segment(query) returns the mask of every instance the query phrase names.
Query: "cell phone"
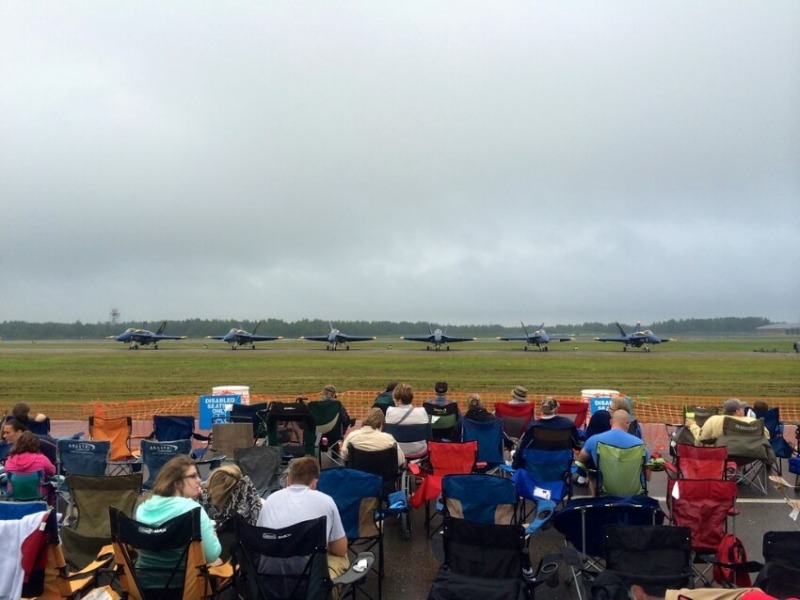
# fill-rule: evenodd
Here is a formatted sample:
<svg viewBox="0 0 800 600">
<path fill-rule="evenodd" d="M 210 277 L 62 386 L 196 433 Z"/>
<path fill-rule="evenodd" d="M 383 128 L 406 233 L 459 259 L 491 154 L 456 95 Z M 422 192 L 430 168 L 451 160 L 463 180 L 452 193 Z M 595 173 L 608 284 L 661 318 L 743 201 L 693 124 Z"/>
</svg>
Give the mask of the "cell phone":
<svg viewBox="0 0 800 600">
<path fill-rule="evenodd" d="M 357 561 L 353 566 L 353 570 L 358 573 L 364 572 L 366 569 L 368 565 L 368 561 L 366 559 L 362 558 Z"/>
</svg>

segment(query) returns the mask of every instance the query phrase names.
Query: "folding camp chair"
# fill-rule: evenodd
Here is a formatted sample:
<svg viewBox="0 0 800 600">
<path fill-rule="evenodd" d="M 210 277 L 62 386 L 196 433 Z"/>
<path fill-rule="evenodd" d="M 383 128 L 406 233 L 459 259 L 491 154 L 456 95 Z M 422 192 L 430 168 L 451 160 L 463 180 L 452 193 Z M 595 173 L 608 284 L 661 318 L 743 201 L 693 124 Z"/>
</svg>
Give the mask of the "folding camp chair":
<svg viewBox="0 0 800 600">
<path fill-rule="evenodd" d="M 250 423 L 239 422 L 237 423 L 216 423 L 212 424 L 212 438 L 213 449 L 216 454 L 224 456 L 229 459 L 234 456 L 235 449 L 242 448 L 253 447 L 255 442 L 252 432 L 252 427 Z"/>
<path fill-rule="evenodd" d="M 53 488 L 49 486 L 46 482 L 42 471 L 27 473 L 16 473 L 6 472 L 7 480 L 7 485 L 5 493 L 5 499 L 12 501 L 19 501 L 23 502 L 42 501 L 53 504 L 54 499 Z"/>
<path fill-rule="evenodd" d="M 596 495 L 629 496 L 635 496 L 647 493 L 647 484 L 644 472 L 647 451 L 645 445 L 641 444 L 627 448 L 621 448 L 599 442 L 597 446 L 596 485 Z"/>
<path fill-rule="evenodd" d="M 153 432 L 150 438 L 160 442 L 169 442 L 187 439 L 190 443 L 190 455 L 198 465 L 208 465 L 210 469 L 217 468 L 226 457 L 222 453 L 214 452 L 209 452 L 211 437 L 195 432 L 195 418 L 191 415 L 153 415 Z M 196 442 L 201 444 L 195 447 Z"/>
<path fill-rule="evenodd" d="M 322 400 L 310 402 L 308 406 L 314 422 L 314 438 L 319 460 L 321 464 L 323 454 L 327 454 L 335 464 L 341 465 L 340 446 L 344 436 L 344 425 L 341 418 L 342 408 L 341 402 L 337 400 Z"/>
<path fill-rule="evenodd" d="M 504 600 L 530 597 L 533 588 L 546 581 L 556 586 L 557 563 L 541 562 L 535 574 L 532 569 L 524 529 L 519 525 L 501 525 L 480 523 L 446 516 L 443 526 L 444 561 L 435 577 L 428 595 L 428 600 L 461 600 L 465 598 L 480 598 L 484 600 Z"/>
<path fill-rule="evenodd" d="M 394 424 L 386 423 L 384 426 L 384 432 L 390 434 L 398 443 L 402 448 L 404 444 L 425 441 L 426 443 L 432 439 L 432 428 L 430 423 L 418 424 Z M 407 461 L 417 460 L 427 456 L 427 448 L 419 453 L 411 453 L 404 451 Z"/>
<path fill-rule="evenodd" d="M 577 498 L 572 500 L 562 509 L 556 512 L 553 517 L 553 526 L 564 536 L 566 546 L 562 554 L 570 569 L 579 600 L 585 595 L 584 584 L 591 582 L 603 568 L 604 544 L 604 530 L 607 525 L 662 525 L 665 516 L 657 500 L 646 496 L 635 496 L 621 497 L 605 496 L 596 498 Z"/>
<path fill-rule="evenodd" d="M 666 501 L 670 520 L 674 525 L 688 527 L 692 533 L 692 548 L 695 554 L 695 574 L 706 585 L 712 584 L 708 572 L 715 561 L 715 554 L 722 539 L 728 531 L 728 517 L 733 525 L 736 513 L 735 506 L 738 491 L 735 480 L 705 479 L 668 479 Z"/>
<path fill-rule="evenodd" d="M 476 463 L 476 469 L 481 472 L 490 472 L 496 469 L 499 465 L 504 464 L 503 446 L 504 442 L 503 431 L 503 422 L 499 419 L 488 421 L 477 421 L 470 419 L 462 418 L 462 442 L 476 441 L 478 445 Z"/>
<path fill-rule="evenodd" d="M 273 492 L 282 488 L 282 478 L 283 474 L 281 449 L 273 446 L 252 446 L 244 448 L 235 448 L 233 454 L 235 464 L 239 466 L 243 474 L 248 476 L 262 498 L 266 498 Z"/>
<path fill-rule="evenodd" d="M 429 416 L 431 422 L 432 434 L 432 439 L 439 441 L 448 440 L 452 440 L 453 430 L 458 420 L 460 414 L 460 410 L 458 404 L 454 402 L 443 405 L 438 405 L 427 401 L 423 403 L 423 408 Z"/>
<path fill-rule="evenodd" d="M 229 417 L 229 424 L 250 423 L 252 427 L 251 446 L 254 439 L 265 438 L 267 434 L 264 423 L 259 414 L 267 409 L 267 403 L 244 404 L 237 403 L 232 405 Z M 219 444 L 216 436 L 213 437 L 215 448 Z M 224 454 L 232 456 L 232 451 Z"/>
<path fill-rule="evenodd" d="M 135 455 L 131 447 L 132 423 L 132 418 L 129 416 L 110 418 L 95 416 L 90 416 L 88 420 L 88 431 L 90 440 L 108 440 L 110 444 L 110 450 L 108 464 L 111 469 L 111 474 L 138 472 L 142 469 L 139 457 Z"/>
<path fill-rule="evenodd" d="M 138 522 L 126 516 L 114 507 L 109 507 L 111 535 L 120 583 L 125 593 L 134 600 L 172 599 L 180 597 L 184 600 L 201 600 L 219 591 L 218 582 L 212 577 L 204 559 L 200 529 L 200 507 L 171 519 L 155 527 Z"/>
<path fill-rule="evenodd" d="M 40 502 L 18 503 L 0 502 L 0 539 L 4 539 L 4 550 L 1 562 L 12 567 L 10 571 L 3 567 L 4 577 L 0 578 L 0 598 L 38 597 L 52 599 L 64 598 L 70 599 L 79 597 L 97 584 L 97 577 L 100 570 L 109 566 L 113 557 L 111 553 L 102 553 L 80 572 L 70 573 L 66 566 L 60 544 L 56 512 Z M 25 539 L 21 545 L 13 547 L 10 540 Z"/>
<path fill-rule="evenodd" d="M 463 475 L 447 475 L 442 478 L 442 501 L 445 515 L 455 518 L 468 520 L 477 523 L 507 525 L 518 523 L 517 509 L 519 501 L 515 484 L 508 479 L 484 474 L 465 474 Z"/>
<path fill-rule="evenodd" d="M 558 414 L 566 417 L 573 421 L 576 427 L 579 431 L 583 430 L 587 424 L 589 405 L 587 402 L 576 400 L 558 400 Z"/>
<path fill-rule="evenodd" d="M 503 423 L 504 431 L 508 437 L 517 440 L 521 437 L 534 417 L 534 405 L 531 403 L 521 403 L 495 402 L 494 407 L 495 414 Z"/>
<path fill-rule="evenodd" d="M 684 479 L 725 479 L 731 474 L 731 470 L 735 473 L 735 463 L 728 463 L 727 456 L 727 447 L 700 446 L 678 443 L 674 448 L 675 457 L 674 464 L 664 463 L 669 477 Z"/>
<path fill-rule="evenodd" d="M 788 459 L 792 457 L 794 453 L 792 445 L 788 443 L 784 437 L 784 424 L 781 420 L 779 407 L 775 407 L 764 411 L 754 411 L 757 418 L 763 419 L 764 426 L 769 433 L 769 442 L 772 447 L 776 457 L 775 466 L 778 474 L 782 476 L 782 463 L 781 459 Z"/>
<path fill-rule="evenodd" d="M 723 435 L 716 439 L 715 446 L 727 446 L 728 459 L 736 463 L 740 470 L 739 482 L 753 487 L 765 495 L 767 494 L 767 482 L 768 470 L 776 461 L 775 454 L 768 440 L 764 435 L 764 425 L 761 419 L 750 422 L 746 422 L 730 417 L 725 417 L 723 421 Z"/>
<path fill-rule="evenodd" d="M 764 565 L 756 578 L 754 585 L 761 588 L 765 592 L 777 598 L 800 598 L 800 531 L 768 531 L 764 533 L 762 544 L 762 553 L 764 560 Z"/>
<path fill-rule="evenodd" d="M 268 445 L 281 448 L 283 461 L 287 464 L 292 458 L 315 454 L 315 422 L 308 406 L 300 397 L 294 402 L 290 403 L 274 401 L 269 404 L 267 411 L 261 415 L 264 421 Z M 291 439 L 294 434 L 298 435 L 300 439 Z"/>
<path fill-rule="evenodd" d="M 376 475 L 382 479 L 382 491 L 381 496 L 385 504 L 382 510 L 386 516 L 396 514 L 399 518 L 405 539 L 410 539 L 412 532 L 412 526 L 411 509 L 409 504 L 411 481 L 411 476 L 406 468 L 397 466 L 397 447 L 393 446 L 387 449 L 375 451 L 366 451 L 351 445 L 348 452 L 347 467 Z"/>
<path fill-rule="evenodd" d="M 170 460 L 176 456 L 181 455 L 191 456 L 192 442 L 190 439 L 177 439 L 173 441 L 153 441 L 144 439 L 140 441 L 141 457 L 142 464 L 146 467 L 148 476 L 142 486 L 144 490 L 149 490 L 153 488 L 156 479 L 162 467 Z"/>
<path fill-rule="evenodd" d="M 111 534 L 108 515 L 108 506 L 114 506 L 128 516 L 132 515 L 135 503 L 141 491 L 143 475 L 140 473 L 118 476 L 96 476 L 68 475 L 66 479 L 71 492 L 72 516 L 59 530 L 65 557 L 72 567 L 81 569 L 91 562 L 104 546 L 111 543 Z"/>
<path fill-rule="evenodd" d="M 239 597 L 254 600 L 326 600 L 334 584 L 342 586 L 342 597 L 348 594 L 354 595 L 355 587 L 368 575 L 375 557 L 370 553 L 361 553 L 347 572 L 333 580 L 329 579 L 327 561 L 327 530 L 325 517 L 301 522 L 287 528 L 277 529 L 264 528 L 250 525 L 237 514 L 235 518 L 236 536 L 236 545 L 233 552 L 233 560 L 238 567 L 234 584 Z M 361 560 L 365 561 L 363 570 L 356 572 L 353 567 Z"/>
<path fill-rule="evenodd" d="M 664 597 L 667 589 L 677 589 L 691 587 L 693 582 L 691 536 L 690 528 L 681 527 L 653 525 L 610 525 L 605 528 L 603 543 L 606 569 L 595 581 L 592 587 L 592 597 L 600 597 L 600 583 L 603 576 L 611 573 L 622 582 L 626 590 L 633 584 L 640 585 L 649 596 Z"/>
<path fill-rule="evenodd" d="M 473 472 L 477 451 L 477 442 L 473 441 L 461 443 L 452 442 L 448 443 L 431 441 L 428 445 L 430 468 L 429 472 L 422 470 L 418 464 L 411 463 L 409 467 L 414 475 L 422 478 L 422 482 L 411 497 L 411 504 L 415 509 L 425 504 L 425 520 L 426 534 L 429 538 L 438 528 L 431 529 L 432 520 L 436 517 L 437 511 L 431 511 L 431 500 L 436 501 L 441 493 L 441 480 L 445 475 L 456 474 L 467 474 Z"/>
<path fill-rule="evenodd" d="M 703 426 L 710 416 L 719 414 L 719 408 L 715 406 L 705 407 L 684 405 L 684 425 L 689 418 L 694 421 L 698 427 L 702 428 Z"/>
<path fill-rule="evenodd" d="M 74 507 L 66 477 L 68 475 L 103 476 L 106 472 L 110 449 L 110 442 L 106 440 L 93 441 L 78 439 L 58 439 L 57 444 L 57 463 L 56 493 L 68 505 L 63 514 L 63 522 L 67 522 L 71 519 Z"/>
<path fill-rule="evenodd" d="M 376 599 L 382 598 L 382 582 L 384 575 L 384 550 L 382 522 L 386 514 L 380 509 L 383 505 L 383 479 L 378 475 L 351 468 L 336 468 L 321 471 L 317 484 L 317 490 L 333 498 L 339 512 L 348 542 L 348 550 L 353 556 L 361 552 L 370 552 L 377 555 L 377 560 L 372 566 L 378 580 Z"/>
</svg>

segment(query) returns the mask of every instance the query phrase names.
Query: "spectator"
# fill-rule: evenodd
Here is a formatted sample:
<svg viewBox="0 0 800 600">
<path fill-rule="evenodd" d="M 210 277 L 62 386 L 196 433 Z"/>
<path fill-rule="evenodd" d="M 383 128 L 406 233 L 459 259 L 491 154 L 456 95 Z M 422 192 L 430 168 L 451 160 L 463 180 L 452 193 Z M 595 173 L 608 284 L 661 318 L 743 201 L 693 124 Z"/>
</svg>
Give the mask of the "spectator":
<svg viewBox="0 0 800 600">
<path fill-rule="evenodd" d="M 413 401 L 413 392 L 411 387 L 400 382 L 394 389 L 393 395 L 395 406 L 387 409 L 385 420 L 386 424 L 400 424 L 413 425 L 426 424 L 430 421 L 428 415 L 422 407 L 414 407 L 412 403 Z M 405 455 L 417 455 L 425 453 L 427 449 L 427 439 L 414 442 L 398 443 L 399 448 L 403 451 Z"/>
<path fill-rule="evenodd" d="M 349 428 L 354 424 L 349 415 L 344 404 L 340 402 L 340 418 L 342 425 L 342 431 L 346 433 Z M 328 384 L 323 388 L 322 395 L 322 401 L 338 400 L 337 390 L 333 384 Z"/>
<path fill-rule="evenodd" d="M 447 397 L 448 386 L 447 382 L 441 381 L 436 383 L 434 387 L 435 397 L 427 400 L 422 405 L 431 418 L 433 439 L 439 441 L 446 441 L 454 439 L 454 433 L 455 425 L 461 417 L 460 409 L 457 402 Z M 442 407 L 451 406 L 455 406 L 455 413 L 447 413 Z"/>
<path fill-rule="evenodd" d="M 611 415 L 617 410 L 624 410 L 630 413 L 630 406 L 626 397 L 616 396 L 612 398 L 608 409 L 599 409 L 592 415 L 586 429 L 584 438 L 588 440 L 591 436 L 608 431 L 611 427 Z"/>
<path fill-rule="evenodd" d="M 171 459 L 162 467 L 155 480 L 152 493 L 136 510 L 135 519 L 145 525 L 158 526 L 173 518 L 199 507 L 198 500 L 201 494 L 201 479 L 195 463 L 189 456 L 179 455 Z M 182 557 L 182 550 L 173 550 L 157 552 L 141 550 L 136 562 L 137 567 L 142 568 L 141 577 L 143 588 L 163 588 L 168 582 L 171 569 Z M 205 561 L 210 564 L 220 564 L 221 545 L 215 532 L 214 525 L 205 510 L 201 508 L 200 522 L 202 545 Z M 174 587 L 183 587 L 182 578 L 174 582 Z"/>
<path fill-rule="evenodd" d="M 535 433 L 536 429 L 554 431 L 570 431 L 570 444 L 573 449 L 578 449 L 580 440 L 575 424 L 571 419 L 557 414 L 558 400 L 552 396 L 546 396 L 541 402 L 541 417 L 531 422 L 522 437 L 513 458 L 512 465 L 515 469 L 524 466 L 524 450 L 533 446 L 535 439 Z"/>
<path fill-rule="evenodd" d="M 8 474 L 26 474 L 42 471 L 45 478 L 54 477 L 56 470 L 54 464 L 42 453 L 39 438 L 30 431 L 22 431 L 17 436 L 6 460 L 3 476 L 7 479 Z M 48 487 L 43 485 L 40 490 L 42 496 L 47 496 L 51 491 Z"/>
<path fill-rule="evenodd" d="M 585 465 L 592 464 L 597 466 L 597 444 L 601 442 L 605 444 L 625 449 L 644 444 L 642 440 L 628 432 L 630 424 L 630 415 L 625 409 L 619 409 L 613 412 L 611 420 L 611 427 L 608 431 L 594 435 L 586 440 L 576 459 Z M 644 474 L 646 479 L 650 480 L 650 469 L 645 469 Z M 649 452 L 645 447 L 645 462 L 649 462 Z"/>
<path fill-rule="evenodd" d="M 454 403 L 454 401 L 448 398 L 446 395 L 449 388 L 447 382 L 441 381 L 440 382 L 436 382 L 434 387 L 435 397 L 425 401 L 425 403 L 432 404 L 438 406 L 443 406 Z"/>
<path fill-rule="evenodd" d="M 9 444 L 14 444 L 21 433 L 30 431 L 27 423 L 16 418 L 12 418 L 3 424 L 3 439 Z M 48 435 L 38 435 L 41 451 L 50 461 L 53 465 L 57 463 L 57 447 L 56 440 Z"/>
<path fill-rule="evenodd" d="M 509 404 L 528 404 L 530 403 L 527 397 L 528 395 L 528 390 L 524 387 L 518 384 L 512 391 L 512 396 Z"/>
<path fill-rule="evenodd" d="M 754 422 L 755 417 L 745 416 L 745 410 L 749 408 L 747 403 L 743 402 L 736 398 L 730 398 L 723 403 L 723 414 L 710 416 L 701 428 L 691 419 L 686 419 L 686 425 L 694 435 L 697 442 L 706 442 L 711 443 L 723 434 L 723 426 L 725 417 L 731 417 L 746 423 Z M 769 433 L 764 427 L 764 435 L 769 440 Z"/>
<path fill-rule="evenodd" d="M 397 385 L 397 381 L 390 381 L 386 386 L 385 390 L 376 396 L 373 406 L 373 408 L 380 408 L 384 415 L 389 407 L 394 406 L 393 393 L 394 390 Z"/>
<path fill-rule="evenodd" d="M 478 422 L 485 422 L 497 420 L 497 417 L 487 411 L 483 405 L 479 394 L 471 394 L 468 399 L 467 404 L 467 412 L 458 421 L 453 430 L 453 440 L 457 441 L 461 441 L 463 434 L 463 422 L 465 419 Z M 503 433 L 503 444 L 506 450 L 511 450 L 514 446 L 514 442 Z"/>
<path fill-rule="evenodd" d="M 334 578 L 346 572 L 349 566 L 347 554 L 347 540 L 338 510 L 332 498 L 316 490 L 316 486 L 320 471 L 317 459 L 309 456 L 294 459 L 290 464 L 287 480 L 287 487 L 270 495 L 265 502 L 257 522 L 257 526 L 279 529 L 288 527 L 304 521 L 324 516 L 327 520 L 328 558 L 329 577 Z"/>
<path fill-rule="evenodd" d="M 47 420 L 47 416 L 41 413 L 35 414 L 32 419 L 30 416 L 30 408 L 28 404 L 24 402 L 17 402 L 12 408 L 12 413 L 13 417 L 30 426 L 28 422 L 43 423 Z"/>
<path fill-rule="evenodd" d="M 360 428 L 352 429 L 343 441 L 341 455 L 347 461 L 350 446 L 360 450 L 369 451 L 385 450 L 394 446 L 397 448 L 397 456 L 398 466 L 404 465 L 405 457 L 403 451 L 392 436 L 382 431 L 385 419 L 382 411 L 378 408 L 372 408 L 366 415 Z"/>
</svg>

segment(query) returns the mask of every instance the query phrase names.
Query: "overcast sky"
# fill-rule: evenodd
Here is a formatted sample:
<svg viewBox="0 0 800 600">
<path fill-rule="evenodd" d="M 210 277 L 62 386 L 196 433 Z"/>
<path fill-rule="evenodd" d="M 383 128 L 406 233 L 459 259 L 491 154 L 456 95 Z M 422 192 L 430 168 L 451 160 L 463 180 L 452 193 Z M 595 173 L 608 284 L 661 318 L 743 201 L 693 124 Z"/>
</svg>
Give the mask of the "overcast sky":
<svg viewBox="0 0 800 600">
<path fill-rule="evenodd" d="M 781 1 L 447 2 L 167 1 L 116 2 L 4 0 L 0 6 L 0 320 L 104 322 L 114 306 L 126 321 L 196 318 L 430 321 L 437 324 L 629 322 L 699 317 L 760 316 L 779 321 L 800 321 L 800 1 Z"/>
</svg>

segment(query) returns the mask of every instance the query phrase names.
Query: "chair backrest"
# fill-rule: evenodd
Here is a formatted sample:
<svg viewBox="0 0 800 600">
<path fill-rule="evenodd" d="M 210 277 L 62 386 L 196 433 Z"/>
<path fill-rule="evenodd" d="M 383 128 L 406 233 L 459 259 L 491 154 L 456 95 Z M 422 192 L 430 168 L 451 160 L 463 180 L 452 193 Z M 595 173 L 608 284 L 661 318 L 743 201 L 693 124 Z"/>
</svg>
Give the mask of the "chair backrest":
<svg viewBox="0 0 800 600">
<path fill-rule="evenodd" d="M 726 474 L 727 452 L 727 446 L 714 447 L 710 446 L 696 446 L 688 444 L 680 443 L 675 445 L 676 465 L 679 477 L 687 479 L 724 479 Z"/>
<path fill-rule="evenodd" d="M 528 447 L 543 450 L 571 450 L 573 443 L 572 435 L 573 429 L 553 429 L 535 426 L 530 430 L 531 434 L 531 441 Z"/>
<path fill-rule="evenodd" d="M 44 475 L 42 471 L 27 473 L 19 473 L 7 472 L 8 482 L 8 486 L 7 497 L 12 500 L 25 502 L 41 500 L 47 498 L 47 490 L 43 488 L 44 480 Z"/>
<path fill-rule="evenodd" d="M 438 476 L 442 476 L 452 474 L 462 474 L 471 473 L 475 464 L 477 453 L 477 442 L 473 441 L 460 443 L 454 442 L 447 443 L 431 441 L 428 446 L 430 463 L 434 474 Z"/>
<path fill-rule="evenodd" d="M 233 557 L 239 568 L 236 586 L 240 597 L 265 599 L 298 600 L 308 600 L 327 598 L 330 585 L 327 563 L 327 534 L 325 517 L 301 522 L 287 528 L 275 529 L 252 526 L 239 515 L 235 516 L 236 540 Z"/>
<path fill-rule="evenodd" d="M 108 515 L 108 507 L 113 506 L 126 515 L 131 516 L 137 499 L 141 492 L 143 476 L 140 472 L 131 474 L 114 476 L 98 476 L 68 475 L 67 478 L 73 501 L 78 510 L 78 519 L 73 529 L 81 535 L 107 539 L 110 543 L 111 533 Z"/>
<path fill-rule="evenodd" d="M 45 565 L 38 563 L 37 559 L 46 549 L 49 539 L 47 524 L 52 523 L 57 534 L 56 514 L 43 502 L 0 502 L 0 537 L 3 541 L 4 564 L 16 567 L 11 571 L 3 569 L 4 580 L 0 584 L 0 592 L 4 598 L 34 597 L 44 594 Z M 29 577 L 27 584 L 23 582 L 23 574 Z"/>
<path fill-rule="evenodd" d="M 471 419 L 462 418 L 462 442 L 477 441 L 477 461 L 483 463 L 490 465 L 497 465 L 504 462 L 503 451 L 503 423 L 501 419 L 496 419 L 489 421 L 476 421 Z"/>
<path fill-rule="evenodd" d="M 459 407 L 457 403 L 453 402 L 443 405 L 438 405 L 427 401 L 423 403 L 423 407 L 430 419 L 434 438 L 442 437 L 448 438 L 457 422 L 459 413 Z"/>
<path fill-rule="evenodd" d="M 445 516 L 443 532 L 445 563 L 454 573 L 495 580 L 497 585 L 503 585 L 502 580 L 520 581 L 523 566 L 525 566 L 524 553 L 527 549 L 524 531 L 521 525 L 508 525 L 486 524 Z"/>
<path fill-rule="evenodd" d="M 646 492 L 645 477 L 643 472 L 646 453 L 646 448 L 643 443 L 629 448 L 622 448 L 598 442 L 597 447 L 597 472 L 598 482 L 597 489 L 598 493 L 616 496 L 623 496 L 638 495 Z"/>
<path fill-rule="evenodd" d="M 689 587 L 693 584 L 691 530 L 687 527 L 680 527 L 660 525 L 611 525 L 605 528 L 603 543 L 605 556 L 606 568 L 622 576 L 627 585 L 635 583 L 642 586 L 648 594 L 663 597 L 667 589 L 677 589 Z"/>
<path fill-rule="evenodd" d="M 385 423 L 383 431 L 389 434 L 399 443 L 408 443 L 422 441 L 428 441 L 432 439 L 432 428 L 430 423 L 418 424 L 395 424 Z"/>
<path fill-rule="evenodd" d="M 558 414 L 570 418 L 578 429 L 582 428 L 586 425 L 589 408 L 588 402 L 577 400 L 558 400 Z"/>
<path fill-rule="evenodd" d="M 497 402 L 494 405 L 495 415 L 502 420 L 505 433 L 512 438 L 520 438 L 533 418 L 534 414 L 534 405 L 531 403 L 519 403 Z"/>
<path fill-rule="evenodd" d="M 59 472 L 65 475 L 72 474 L 80 475 L 97 476 L 105 475 L 108 460 L 110 452 L 111 442 L 107 440 L 88 440 L 58 439 L 57 443 Z"/>
<path fill-rule="evenodd" d="M 236 423 L 216 423 L 212 424 L 212 433 L 213 447 L 216 452 L 222 455 L 229 457 L 234 455 L 235 449 L 239 448 L 254 447 L 254 440 L 250 423 L 238 422 Z"/>
<path fill-rule="evenodd" d="M 764 435 L 764 427 L 763 420 L 759 419 L 749 422 L 726 416 L 723 420 L 723 435 L 716 439 L 715 446 L 727 446 L 728 456 L 732 458 L 744 458 L 758 460 L 774 461 L 775 456 L 769 441 Z"/>
<path fill-rule="evenodd" d="M 191 440 L 193 436 L 195 428 L 195 420 L 193 415 L 153 415 L 153 427 L 154 439 L 161 442 L 187 439 Z"/>
<path fill-rule="evenodd" d="M 375 515 L 381 504 L 383 481 L 378 475 L 351 468 L 335 468 L 321 471 L 317 484 L 317 490 L 333 498 L 339 512 L 346 535 L 349 541 L 380 536 L 382 532 L 376 522 Z"/>
<path fill-rule="evenodd" d="M 446 514 L 455 518 L 465 519 L 473 522 L 489 524 L 509 524 L 516 523 L 516 511 L 519 498 L 517 494 L 516 487 L 512 481 L 499 477 L 481 474 L 465 474 L 461 475 L 446 475 L 442 480 L 442 493 Z"/>
<path fill-rule="evenodd" d="M 143 484 L 143 489 L 151 489 L 160 470 L 169 460 L 178 455 L 191 455 L 192 443 L 191 439 L 181 439 L 170 441 L 154 441 L 144 439 L 140 443 L 142 462 L 148 471 L 148 478 Z"/>
<path fill-rule="evenodd" d="M 795 598 L 800 597 L 800 545 L 800 531 L 768 531 L 764 533 L 762 544 L 762 551 L 765 563 L 753 585 L 760 588 L 767 594 L 776 598 Z"/>
<path fill-rule="evenodd" d="M 396 489 L 400 471 L 397 462 L 397 445 L 381 450 L 365 450 L 357 448 L 351 444 L 348 449 L 347 467 L 379 476 L 382 480 L 384 497 Z"/>
<path fill-rule="evenodd" d="M 692 546 L 697 551 L 715 552 L 726 531 L 727 518 L 734 506 L 737 496 L 737 484 L 734 480 L 704 479 L 668 479 L 666 502 L 674 524 L 689 527 L 692 532 Z"/>
<path fill-rule="evenodd" d="M 177 598 L 199 600 L 211 594 L 203 552 L 200 525 L 200 507 L 155 526 L 139 522 L 126 516 L 114 507 L 109 507 L 111 535 L 117 567 L 126 575 L 122 579 L 124 591 L 136 600 L 147 598 L 146 590 L 168 590 Z M 138 559 L 132 551 L 138 552 Z"/>
<path fill-rule="evenodd" d="M 684 424 L 687 419 L 692 419 L 701 429 L 710 416 L 717 415 L 719 412 L 719 408 L 715 406 L 707 407 L 684 405 Z"/>
<path fill-rule="evenodd" d="M 267 403 L 244 404 L 238 403 L 232 405 L 229 417 L 230 423 L 248 423 L 252 424 L 252 437 L 253 439 L 266 437 L 266 429 L 263 425 L 263 422 L 259 414 L 267 409 Z M 215 438 L 215 444 L 218 442 Z"/>
<path fill-rule="evenodd" d="M 770 440 L 782 435 L 781 427 L 780 408 L 778 407 L 774 407 L 763 411 L 753 411 L 756 417 L 763 420 L 764 426 L 770 434 Z"/>
<path fill-rule="evenodd" d="M 339 400 L 321 400 L 310 402 L 308 406 L 314 421 L 315 439 L 317 443 L 325 435 L 328 439 L 328 444 L 332 445 L 343 438 L 343 424 L 341 420 L 341 411 L 342 405 Z"/>
<path fill-rule="evenodd" d="M 240 468 L 243 474 L 248 476 L 262 498 L 266 498 L 269 494 L 282 488 L 281 479 L 281 467 L 282 453 L 280 447 L 270 446 L 251 446 L 243 448 L 235 448 L 233 452 L 234 461 Z"/>
<path fill-rule="evenodd" d="M 285 451 L 291 449 L 285 444 L 281 444 L 279 437 L 279 425 L 287 423 L 292 423 L 299 429 L 301 437 L 298 448 L 290 448 L 298 453 L 302 452 L 306 455 L 313 455 L 315 447 L 315 422 L 308 405 L 300 400 L 293 402 L 284 402 L 274 401 L 270 403 L 264 416 L 267 432 L 267 439 L 270 446 L 283 446 Z"/>
<path fill-rule="evenodd" d="M 90 439 L 95 440 L 107 440 L 111 442 L 109 461 L 122 461 L 127 460 L 133 457 L 130 445 L 130 440 L 132 432 L 132 418 L 127 416 L 112 418 L 108 418 L 96 416 L 90 416 L 88 421 L 90 426 L 88 430 Z"/>
</svg>

